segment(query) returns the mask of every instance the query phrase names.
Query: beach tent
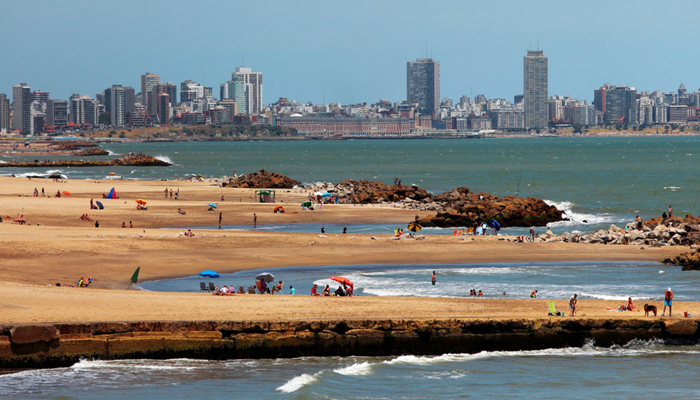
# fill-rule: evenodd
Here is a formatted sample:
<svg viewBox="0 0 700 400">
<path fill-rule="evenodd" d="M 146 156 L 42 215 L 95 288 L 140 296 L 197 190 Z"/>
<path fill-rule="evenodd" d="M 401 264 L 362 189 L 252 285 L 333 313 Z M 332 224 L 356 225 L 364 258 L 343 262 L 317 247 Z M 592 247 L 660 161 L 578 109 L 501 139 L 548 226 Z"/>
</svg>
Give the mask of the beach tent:
<svg viewBox="0 0 700 400">
<path fill-rule="evenodd" d="M 101 210 L 105 208 L 104 207 L 103 205 L 100 201 L 96 201 L 96 203 L 97 207 Z"/>
<path fill-rule="evenodd" d="M 115 191 L 115 188 L 112 188 L 106 198 L 109 199 L 116 199 L 118 198 Z"/>
</svg>

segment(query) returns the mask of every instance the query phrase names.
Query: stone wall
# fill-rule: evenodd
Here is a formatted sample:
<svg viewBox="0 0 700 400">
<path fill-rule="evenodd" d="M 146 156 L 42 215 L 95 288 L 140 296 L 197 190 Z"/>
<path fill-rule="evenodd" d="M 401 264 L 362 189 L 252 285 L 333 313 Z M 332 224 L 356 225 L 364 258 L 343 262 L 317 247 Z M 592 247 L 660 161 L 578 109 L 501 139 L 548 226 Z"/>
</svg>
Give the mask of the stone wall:
<svg viewBox="0 0 700 400">
<path fill-rule="evenodd" d="M 473 353 L 484 351 L 530 350 L 549 348 L 579 347 L 592 338 L 598 346 L 622 345 L 634 339 L 646 340 L 655 339 L 697 342 L 700 337 L 699 321 L 692 319 L 596 319 L 553 317 L 538 319 L 335 320 L 306 322 L 300 321 L 275 322 L 269 321 L 202 321 L 52 324 L 38 325 L 0 326 L 0 368 L 30 368 L 68 366 L 83 358 L 107 359 L 162 358 L 234 359 L 247 358 L 280 358 L 310 356 L 388 356 L 405 354 L 436 355 L 447 353 Z"/>
</svg>

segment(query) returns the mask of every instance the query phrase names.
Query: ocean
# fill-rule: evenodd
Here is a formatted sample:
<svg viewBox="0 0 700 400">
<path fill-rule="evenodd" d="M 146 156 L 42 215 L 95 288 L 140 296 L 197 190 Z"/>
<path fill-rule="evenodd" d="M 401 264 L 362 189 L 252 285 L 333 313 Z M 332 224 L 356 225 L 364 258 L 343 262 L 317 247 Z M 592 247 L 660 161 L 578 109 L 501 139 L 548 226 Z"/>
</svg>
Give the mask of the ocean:
<svg viewBox="0 0 700 400">
<path fill-rule="evenodd" d="M 550 399 L 575 398 L 620 399 L 699 398 L 700 394 L 697 378 L 700 371 L 700 345 L 669 345 L 659 341 L 634 341 L 622 346 L 603 348 L 590 341 L 581 348 L 569 348 L 526 351 L 502 351 L 471 354 L 446 354 L 437 356 L 359 357 L 315 357 L 288 359 L 211 361 L 190 359 L 150 360 L 81 361 L 71 367 L 20 372 L 9 375 L 0 375 L 0 391 L 7 399 L 187 399 L 197 397 L 251 399 L 399 399 L 513 398 L 520 397 Z"/>
<path fill-rule="evenodd" d="M 380 140 L 265 142 L 135 143 L 102 145 L 114 156 L 140 151 L 175 163 L 167 168 L 92 168 L 45 170 L 2 168 L 2 161 L 45 159 L 41 156 L 0 155 L 0 175 L 58 172 L 69 178 L 103 179 L 110 171 L 129 179 L 184 179 L 194 174 L 214 177 L 256 171 L 262 168 L 287 175 L 304 183 L 350 179 L 380 180 L 390 184 L 397 176 L 405 184 L 416 184 L 436 194 L 462 185 L 501 196 L 514 195 L 542 198 L 566 211 L 571 221 L 551 225 L 553 229 L 590 231 L 613 223 L 622 225 L 638 214 L 644 218 L 656 217 L 673 204 L 676 215 L 697 214 L 700 182 L 700 137 L 596 137 L 588 138 L 493 139 L 475 140 Z M 304 399 L 444 399 L 484 397 L 589 398 L 699 398 L 700 346 L 655 342 L 633 342 L 621 347 L 602 348 L 590 343 L 581 348 L 427 356 L 316 358 L 212 361 L 183 359 L 165 360 L 84 360 L 68 368 L 26 371 L 0 376 L 0 396 L 6 398 L 117 399 L 210 397 Z M 532 289 L 538 289 L 542 298 L 565 298 L 575 291 L 583 298 L 621 300 L 631 296 L 637 300 L 661 298 L 665 287 L 672 286 L 678 300 L 700 300 L 700 278 L 696 272 L 683 273 L 677 268 L 654 263 L 568 263 L 468 264 L 455 265 L 331 266 L 312 269 L 302 266 L 269 270 L 306 295 L 313 283 L 328 284 L 328 276 L 342 274 L 355 281 L 358 294 L 367 295 L 410 296 L 463 296 L 472 288 L 483 291 L 487 297 L 526 297 Z M 143 283 L 139 286 L 148 290 L 198 291 L 199 276 Z M 256 271 L 245 271 L 213 280 L 217 284 L 250 285 Z M 388 224 L 367 224 L 349 229 L 368 233 L 392 229 Z M 269 230 L 319 230 L 319 225 L 301 227 L 269 226 Z M 431 270 L 437 270 L 439 294 L 428 284 Z"/>
</svg>

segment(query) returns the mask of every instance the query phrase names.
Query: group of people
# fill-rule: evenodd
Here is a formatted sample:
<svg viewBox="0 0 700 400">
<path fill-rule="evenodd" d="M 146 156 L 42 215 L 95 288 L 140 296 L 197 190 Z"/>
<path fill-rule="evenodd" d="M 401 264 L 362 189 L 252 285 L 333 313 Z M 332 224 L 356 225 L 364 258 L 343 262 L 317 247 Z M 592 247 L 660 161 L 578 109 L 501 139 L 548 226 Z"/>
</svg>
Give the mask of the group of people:
<svg viewBox="0 0 700 400">
<path fill-rule="evenodd" d="M 129 228 L 133 228 L 133 224 L 131 220 L 129 223 Z M 125 223 L 126 222 L 123 222 L 121 227 L 124 228 L 126 228 L 127 227 Z"/>
<path fill-rule="evenodd" d="M 353 286 L 348 285 L 344 284 L 339 285 L 337 289 L 332 293 L 331 292 L 330 285 L 327 284 L 323 289 L 321 293 L 318 293 L 318 284 L 313 284 L 310 295 L 313 296 L 340 296 L 338 297 L 347 296 L 353 296 L 354 290 Z"/>
<path fill-rule="evenodd" d="M 475 289 L 471 289 L 469 295 L 471 296 L 475 296 L 479 297 L 483 296 L 483 292 L 480 290 L 478 290 L 478 293 L 476 289 Z"/>
<path fill-rule="evenodd" d="M 179 198 L 179 187 L 175 193 L 172 188 L 168 189 L 167 186 L 164 190 L 164 198 L 168 200 L 168 196 L 172 199 L 178 200 Z"/>
<path fill-rule="evenodd" d="M 80 216 L 79 220 L 84 221 L 92 221 L 92 220 L 88 214 L 86 213 Z"/>
<path fill-rule="evenodd" d="M 33 194 L 33 197 L 39 197 L 39 193 L 37 188 L 35 187 Z M 41 197 L 46 197 L 45 195 L 45 191 L 43 187 L 42 186 L 41 193 Z"/>
<path fill-rule="evenodd" d="M 78 280 L 77 287 L 88 287 L 92 282 L 93 278 L 91 277 L 90 276 L 88 280 L 86 280 L 82 277 Z M 57 284 L 57 286 L 60 286 L 60 284 Z"/>
</svg>

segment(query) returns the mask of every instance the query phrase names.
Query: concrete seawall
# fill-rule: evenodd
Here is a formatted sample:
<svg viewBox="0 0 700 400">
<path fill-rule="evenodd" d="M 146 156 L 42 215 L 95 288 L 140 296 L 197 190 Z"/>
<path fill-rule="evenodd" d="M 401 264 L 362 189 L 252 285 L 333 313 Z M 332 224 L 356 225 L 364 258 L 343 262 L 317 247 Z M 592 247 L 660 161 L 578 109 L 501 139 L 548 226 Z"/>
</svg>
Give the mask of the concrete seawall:
<svg viewBox="0 0 700 400">
<path fill-rule="evenodd" d="M 229 359 L 252 358 L 281 358 L 307 356 L 384 356 L 408 354 L 421 355 L 437 355 L 447 353 L 472 353 L 483 351 L 533 350 L 546 348 L 579 347 L 592 338 L 598 346 L 622 345 L 634 339 L 644 340 L 659 339 L 674 342 L 697 343 L 700 338 L 700 321 L 693 319 L 593 319 L 567 318 L 521 319 L 349 320 L 268 322 L 264 321 L 196 321 L 10 325 L 0 326 L 0 368 L 33 368 L 69 366 L 83 358 L 107 359 L 168 358 Z"/>
</svg>

